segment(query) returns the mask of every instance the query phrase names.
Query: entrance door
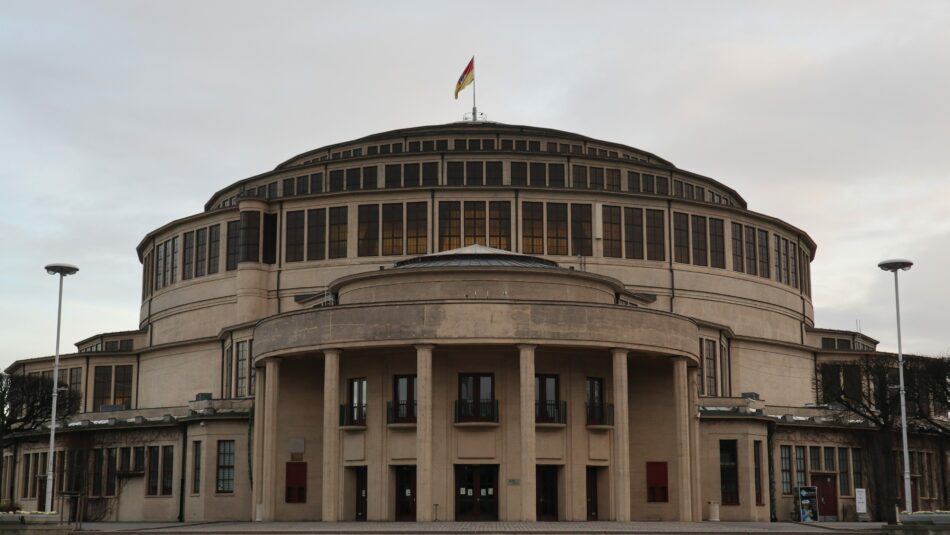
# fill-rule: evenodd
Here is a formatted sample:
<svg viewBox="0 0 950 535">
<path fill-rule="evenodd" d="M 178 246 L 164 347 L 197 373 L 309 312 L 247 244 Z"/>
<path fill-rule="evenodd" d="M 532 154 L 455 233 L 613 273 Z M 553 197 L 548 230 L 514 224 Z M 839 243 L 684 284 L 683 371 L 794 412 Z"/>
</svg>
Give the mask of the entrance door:
<svg viewBox="0 0 950 535">
<path fill-rule="evenodd" d="M 832 475 L 812 475 L 812 484 L 817 487 L 819 520 L 837 520 L 837 495 L 836 476 Z"/>
<path fill-rule="evenodd" d="M 587 520 L 592 521 L 598 520 L 597 512 L 598 508 L 597 483 L 597 467 L 588 466 L 586 469 L 586 490 Z"/>
<path fill-rule="evenodd" d="M 416 521 L 416 466 L 395 466 L 395 475 L 396 487 L 395 520 L 400 521 Z"/>
<path fill-rule="evenodd" d="M 558 466 L 550 465 L 538 465 L 536 469 L 536 489 L 537 501 L 536 514 L 537 520 L 554 521 L 558 520 L 558 505 L 557 501 L 558 487 Z"/>
<path fill-rule="evenodd" d="M 497 495 L 498 465 L 455 465 L 456 520 L 485 521 L 493 521 L 498 519 Z"/>
<path fill-rule="evenodd" d="M 367 517 L 367 467 L 363 466 L 355 467 L 356 485 L 355 519 L 358 521 L 365 521 Z"/>
<path fill-rule="evenodd" d="M 47 480 L 45 474 L 37 474 L 38 494 L 38 511 L 46 512 L 46 494 Z"/>
</svg>

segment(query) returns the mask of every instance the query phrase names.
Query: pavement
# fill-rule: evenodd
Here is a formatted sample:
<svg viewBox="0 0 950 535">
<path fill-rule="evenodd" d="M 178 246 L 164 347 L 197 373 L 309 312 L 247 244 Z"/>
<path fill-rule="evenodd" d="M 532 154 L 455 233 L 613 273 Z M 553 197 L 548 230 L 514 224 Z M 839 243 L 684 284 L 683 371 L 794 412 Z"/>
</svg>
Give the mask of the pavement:
<svg viewBox="0 0 950 535">
<path fill-rule="evenodd" d="M 772 523 L 762 522 L 436 522 L 423 523 L 401 522 L 244 522 L 174 523 L 139 522 L 86 522 L 76 533 L 107 533 L 111 535 L 165 533 L 180 535 L 213 533 L 254 534 L 331 534 L 392 534 L 397 535 L 421 533 L 444 534 L 509 534 L 520 533 L 543 534 L 681 534 L 720 533 L 745 534 L 768 534 L 781 533 L 831 535 L 859 535 L 880 533 L 881 523 L 847 523 L 843 522 L 802 524 L 787 522 Z"/>
</svg>

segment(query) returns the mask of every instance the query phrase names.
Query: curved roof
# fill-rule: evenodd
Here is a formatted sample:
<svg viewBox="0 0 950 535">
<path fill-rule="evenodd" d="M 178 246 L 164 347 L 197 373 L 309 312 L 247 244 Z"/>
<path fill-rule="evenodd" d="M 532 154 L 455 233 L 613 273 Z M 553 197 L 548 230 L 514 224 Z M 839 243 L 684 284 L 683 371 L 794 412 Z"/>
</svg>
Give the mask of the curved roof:
<svg viewBox="0 0 950 535">
<path fill-rule="evenodd" d="M 559 268 L 557 263 L 549 260 L 484 246 L 478 244 L 456 249 L 425 255 L 401 261 L 394 264 L 394 269 L 430 268 L 437 267 L 512 267 L 535 268 Z"/>
</svg>

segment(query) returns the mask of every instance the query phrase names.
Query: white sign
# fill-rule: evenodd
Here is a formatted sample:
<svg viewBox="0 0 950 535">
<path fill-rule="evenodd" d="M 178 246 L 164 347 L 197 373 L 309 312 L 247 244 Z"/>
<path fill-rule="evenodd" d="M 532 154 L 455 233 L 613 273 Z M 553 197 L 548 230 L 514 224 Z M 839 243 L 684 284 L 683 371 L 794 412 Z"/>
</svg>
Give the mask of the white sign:
<svg viewBox="0 0 950 535">
<path fill-rule="evenodd" d="M 862 488 L 855 488 L 856 513 L 861 514 L 867 514 L 867 504 L 866 489 Z"/>
</svg>

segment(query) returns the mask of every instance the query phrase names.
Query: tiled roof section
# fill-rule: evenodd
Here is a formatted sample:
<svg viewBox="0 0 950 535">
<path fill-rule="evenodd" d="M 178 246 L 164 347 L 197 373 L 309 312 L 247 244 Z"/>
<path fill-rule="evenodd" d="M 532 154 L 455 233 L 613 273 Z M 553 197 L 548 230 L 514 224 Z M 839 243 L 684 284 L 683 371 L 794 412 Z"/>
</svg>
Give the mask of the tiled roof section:
<svg viewBox="0 0 950 535">
<path fill-rule="evenodd" d="M 418 257 L 398 262 L 394 265 L 395 269 L 429 268 L 436 267 L 505 267 L 528 268 L 542 268 L 555 269 L 559 267 L 556 262 L 526 255 L 478 245 L 474 245 L 452 250 Z"/>
</svg>

